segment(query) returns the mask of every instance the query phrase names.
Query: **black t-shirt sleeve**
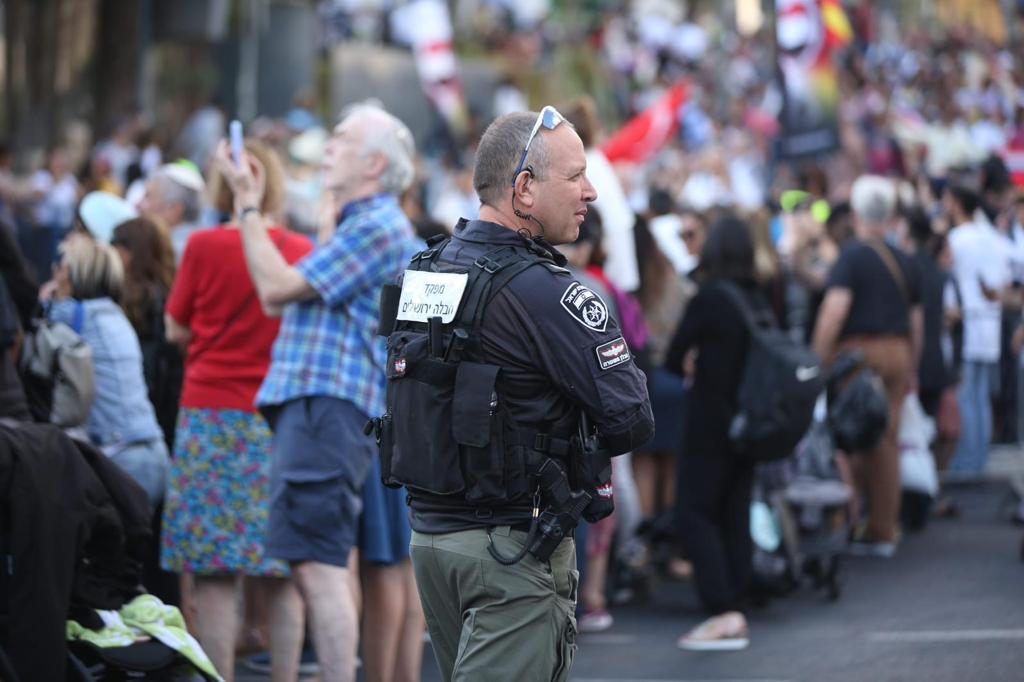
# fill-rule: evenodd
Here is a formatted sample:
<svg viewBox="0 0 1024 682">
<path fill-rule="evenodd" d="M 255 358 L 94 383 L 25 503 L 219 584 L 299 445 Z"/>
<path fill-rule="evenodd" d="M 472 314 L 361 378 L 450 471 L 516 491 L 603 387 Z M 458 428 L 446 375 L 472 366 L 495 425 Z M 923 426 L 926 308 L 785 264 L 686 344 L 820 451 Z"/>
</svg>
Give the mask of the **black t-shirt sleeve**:
<svg viewBox="0 0 1024 682">
<path fill-rule="evenodd" d="M 848 248 L 842 251 L 838 259 L 831 269 L 827 281 L 827 288 L 840 288 L 853 289 L 855 286 L 854 274 L 857 266 L 856 259 L 856 252 Z"/>
</svg>

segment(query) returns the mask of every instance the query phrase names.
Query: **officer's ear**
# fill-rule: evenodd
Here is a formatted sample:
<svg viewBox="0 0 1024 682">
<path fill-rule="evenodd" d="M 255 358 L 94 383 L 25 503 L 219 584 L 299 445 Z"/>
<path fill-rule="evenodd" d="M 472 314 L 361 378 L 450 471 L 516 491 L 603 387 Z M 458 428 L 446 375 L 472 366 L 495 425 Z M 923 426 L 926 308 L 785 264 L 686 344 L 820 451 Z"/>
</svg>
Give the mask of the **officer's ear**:
<svg viewBox="0 0 1024 682">
<path fill-rule="evenodd" d="M 535 193 L 536 184 L 533 170 L 531 166 L 526 166 L 515 179 L 514 188 L 515 197 L 518 204 L 522 207 L 532 207 L 535 202 Z"/>
</svg>

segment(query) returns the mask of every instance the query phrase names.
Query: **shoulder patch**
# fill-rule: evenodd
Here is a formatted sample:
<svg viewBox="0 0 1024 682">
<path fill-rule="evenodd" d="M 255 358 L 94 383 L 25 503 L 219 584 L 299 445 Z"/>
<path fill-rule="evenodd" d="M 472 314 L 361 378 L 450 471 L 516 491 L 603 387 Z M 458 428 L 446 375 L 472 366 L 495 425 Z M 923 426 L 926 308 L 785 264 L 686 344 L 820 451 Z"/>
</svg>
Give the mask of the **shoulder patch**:
<svg viewBox="0 0 1024 682">
<path fill-rule="evenodd" d="M 604 344 L 597 346 L 595 350 L 599 367 L 603 371 L 608 370 L 625 363 L 632 359 L 628 346 L 623 337 L 620 336 L 614 340 Z"/>
<path fill-rule="evenodd" d="M 602 332 L 606 330 L 609 316 L 608 307 L 598 294 L 578 282 L 572 282 L 562 295 L 561 300 L 562 307 L 577 321 L 585 327 L 593 331 Z"/>
</svg>

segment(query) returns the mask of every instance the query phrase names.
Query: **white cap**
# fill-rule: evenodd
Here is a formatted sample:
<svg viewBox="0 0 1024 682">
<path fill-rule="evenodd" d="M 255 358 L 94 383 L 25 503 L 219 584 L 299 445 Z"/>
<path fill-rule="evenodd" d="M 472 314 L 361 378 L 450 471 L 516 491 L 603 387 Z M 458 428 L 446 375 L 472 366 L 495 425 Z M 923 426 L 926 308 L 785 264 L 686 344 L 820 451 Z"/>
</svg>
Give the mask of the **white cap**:
<svg viewBox="0 0 1024 682">
<path fill-rule="evenodd" d="M 194 167 L 191 163 L 179 162 L 165 164 L 159 169 L 159 173 L 165 176 L 177 184 L 201 194 L 205 191 L 205 183 L 201 174 Z"/>
<path fill-rule="evenodd" d="M 110 243 L 114 229 L 122 223 L 138 217 L 138 211 L 129 203 L 116 195 L 100 191 L 95 191 L 86 195 L 79 205 L 78 214 L 83 224 L 96 239 L 104 243 Z"/>
<path fill-rule="evenodd" d="M 289 154 L 293 160 L 299 163 L 311 166 L 319 166 L 322 162 L 325 149 L 329 136 L 324 128 L 317 126 L 308 129 L 293 138 L 288 146 Z"/>
</svg>

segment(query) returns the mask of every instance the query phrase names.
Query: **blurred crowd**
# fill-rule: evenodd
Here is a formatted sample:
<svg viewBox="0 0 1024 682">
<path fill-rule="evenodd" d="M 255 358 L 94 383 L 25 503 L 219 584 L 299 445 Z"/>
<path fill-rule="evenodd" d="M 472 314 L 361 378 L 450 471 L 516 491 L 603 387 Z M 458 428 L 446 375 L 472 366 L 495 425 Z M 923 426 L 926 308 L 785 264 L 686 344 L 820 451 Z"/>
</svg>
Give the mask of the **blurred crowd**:
<svg viewBox="0 0 1024 682">
<path fill-rule="evenodd" d="M 618 512 L 611 520 L 581 530 L 581 632 L 613 628 L 613 605 L 631 599 L 658 575 L 694 581 L 712 617 L 697 638 L 745 632 L 744 604 L 771 596 L 754 564 L 749 507 L 765 484 L 762 472 L 714 462 L 722 416 L 699 406 L 726 400 L 708 387 L 733 381 L 744 350 L 719 341 L 739 338 L 742 319 L 717 327 L 712 281 L 728 278 L 755 293 L 774 323 L 829 361 L 841 350 L 855 346 L 880 376 L 890 403 L 890 431 L 872 455 L 835 454 L 836 478 L 856 492 L 849 501 L 851 533 L 868 554 L 893 556 L 906 529 L 922 522 L 900 517 L 900 426 L 904 394 L 914 393 L 936 429 L 929 445 L 945 480 L 983 476 L 991 443 L 1024 438 L 1024 325 L 1024 68 L 1020 56 L 962 30 L 937 37 L 911 30 L 890 41 L 867 40 L 885 27 L 856 26 L 860 39 L 839 58 L 839 148 L 821 158 L 789 160 L 778 155 L 780 94 L 775 84 L 771 49 L 761 34 L 745 39 L 710 22 L 693 23 L 655 2 L 660 11 L 632 17 L 611 13 L 583 32 L 604 68 L 605 96 L 551 102 L 574 124 L 588 151 L 588 173 L 599 195 L 576 244 L 566 249 L 571 263 L 614 303 L 627 341 L 646 366 L 658 429 L 655 443 L 615 461 Z M 73 127 L 26 172 L 15 166 L 10 148 L 0 145 L 0 221 L 8 244 L 17 244 L 29 264 L 21 279 L 41 286 L 53 319 L 73 320 L 62 300 L 92 301 L 83 336 L 109 364 L 113 383 L 99 385 L 92 430 L 133 430 L 132 447 L 115 455 L 148 491 L 155 510 L 168 488 L 172 456 L 222 428 L 187 395 L 229 380 L 239 389 L 216 394 L 218 410 L 237 410 L 236 452 L 270 442 L 266 426 L 245 414 L 266 368 L 276 326 L 252 324 L 243 374 L 183 383 L 187 365 L 201 366 L 203 349 L 182 353 L 206 313 L 223 332 L 257 295 L 241 270 L 231 306 L 201 298 L 217 262 L 191 263 L 187 282 L 177 274 L 196 234 L 208 249 L 220 249 L 206 229 L 235 222 L 229 189 L 213 164 L 214 148 L 227 134 L 226 112 L 213 105 L 197 110 L 176 136 L 154 130 L 143 115 L 128 116 L 94 145 L 84 130 Z M 303 94 L 283 118 L 259 118 L 245 128 L 249 149 L 269 171 L 263 209 L 279 233 L 278 247 L 292 263 L 328 238 L 337 218 L 322 193 L 322 165 L 331 130 L 312 96 Z M 472 185 L 473 144 L 487 121 L 473 116 L 474 127 L 454 148 L 417 158 L 415 183 L 402 195 L 401 206 L 423 239 L 450 231 L 460 217 L 475 218 L 479 203 Z M 614 125 L 644 111 L 680 80 L 688 94 L 676 113 L 675 132 L 648 160 L 612 164 L 601 149 Z M 239 649 L 261 648 L 295 596 L 272 584 L 250 591 L 247 623 L 219 622 L 219 628 L 246 628 Z M 501 45 L 542 65 L 558 31 L 524 7 L 482 3 L 519 30 Z M 380 680 L 418 677 L 420 615 L 411 615 L 401 635 L 404 659 Z M 510 74 L 495 94 L 494 114 L 528 107 L 530 85 Z M 191 604 L 208 621 L 233 593 L 201 582 L 184 588 L 213 600 Z M 284 576 L 284 566 L 236 557 L 231 570 L 272 578 Z M 195 559 L 164 546 L 163 566 L 186 575 Z M 94 252 L 66 236 L 82 228 L 117 250 Z M 392 581 L 370 572 L 366 595 L 382 604 Z M 36 302 L 7 282 L 26 329 Z M 956 500 L 933 490 L 930 514 L 956 515 Z M 364 19 L 332 24 L 345 36 L 377 31 Z M 163 537 L 164 545 L 196 529 L 182 516 Z M 165 504 L 204 505 L 182 489 Z M 389 652 L 375 652 L 368 663 L 376 672 Z M 906 353 L 904 367 L 884 365 L 895 354 Z M 125 336 L 137 338 L 140 356 L 131 355 Z M 224 636 L 213 649 L 233 648 L 233 638 Z M 883 250 L 876 261 L 860 244 Z M 244 489 L 228 504 L 247 504 Z"/>
</svg>

